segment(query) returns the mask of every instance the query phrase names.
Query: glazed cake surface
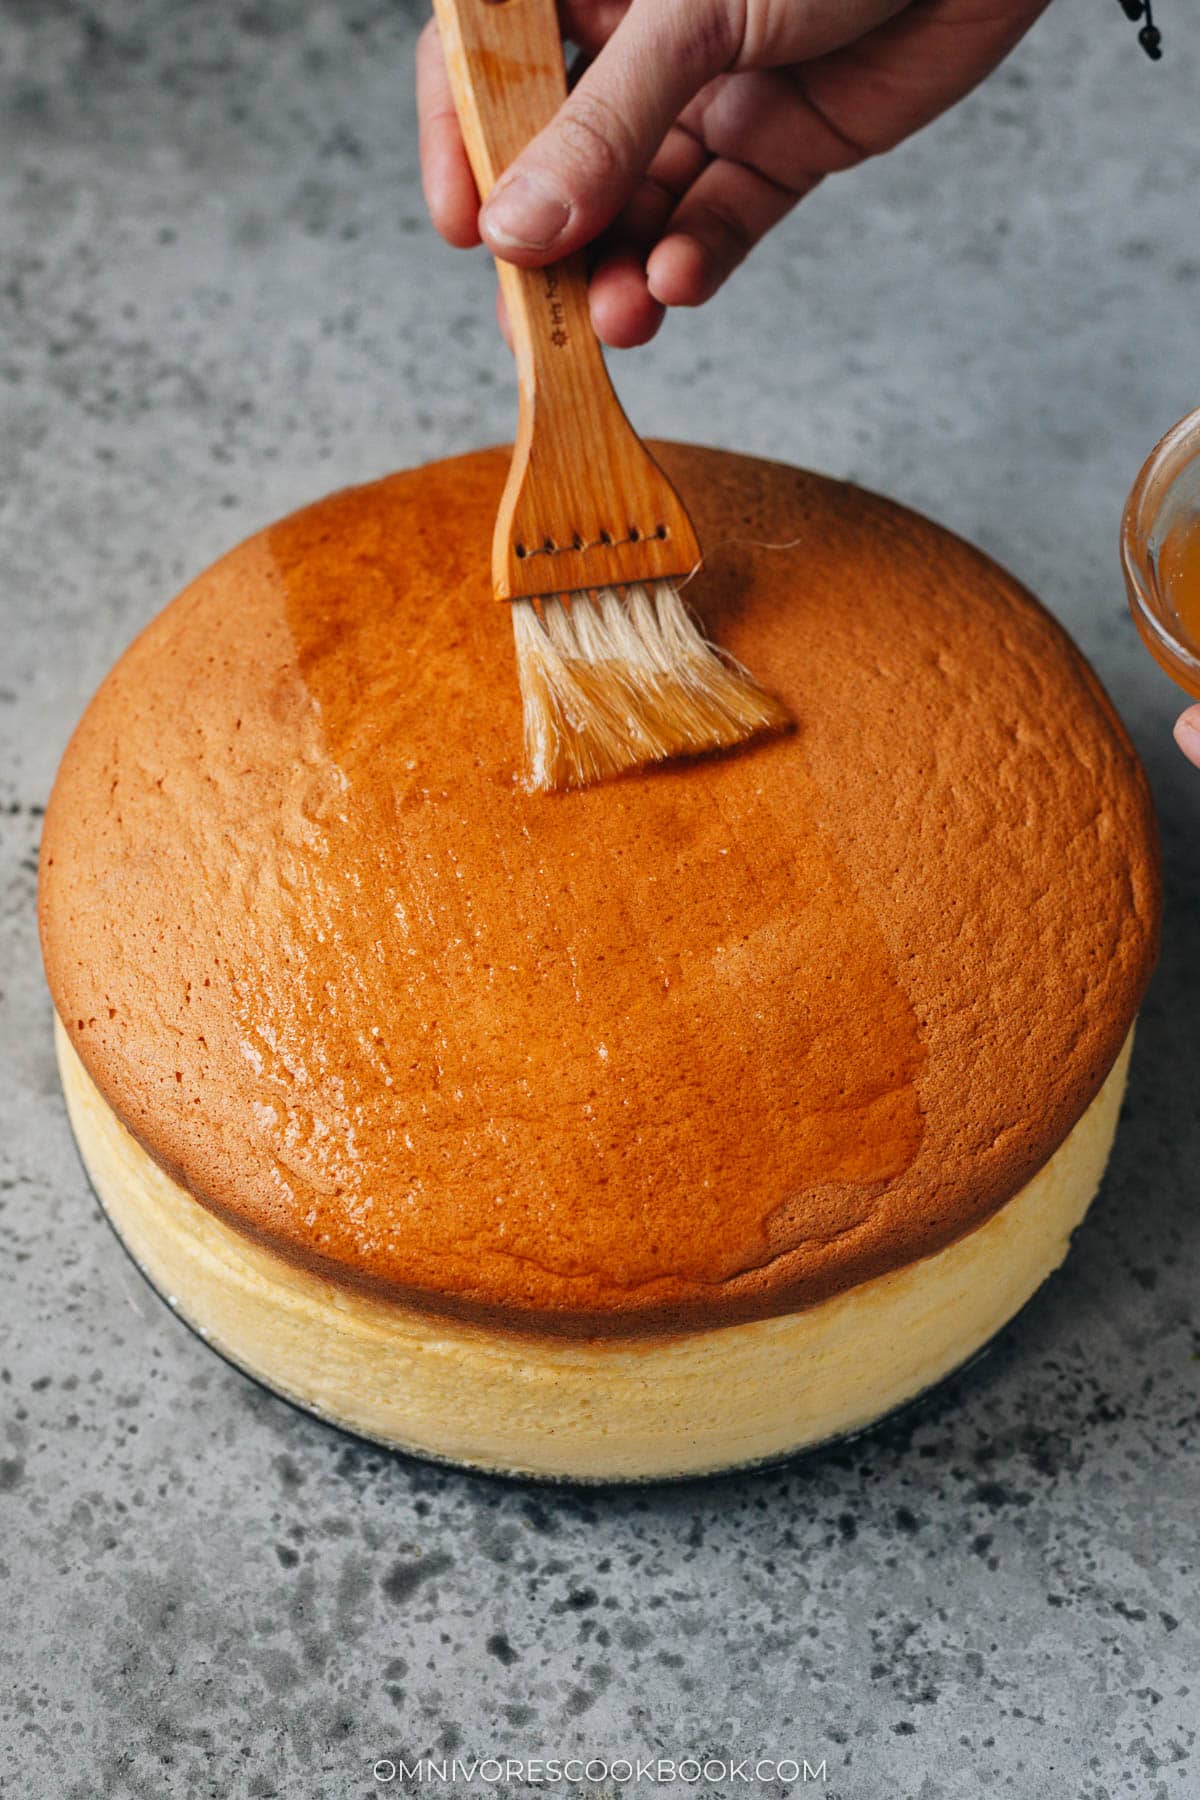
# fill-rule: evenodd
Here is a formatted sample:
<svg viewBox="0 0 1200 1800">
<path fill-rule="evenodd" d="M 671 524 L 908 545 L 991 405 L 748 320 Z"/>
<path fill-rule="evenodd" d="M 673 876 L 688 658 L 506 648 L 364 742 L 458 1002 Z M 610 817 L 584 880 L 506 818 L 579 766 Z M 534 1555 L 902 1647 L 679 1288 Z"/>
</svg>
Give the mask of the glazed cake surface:
<svg viewBox="0 0 1200 1800">
<path fill-rule="evenodd" d="M 789 705 L 797 730 L 747 751 L 552 798 L 524 793 L 509 615 L 487 592 L 488 546 L 507 453 L 482 451 L 331 496 L 243 543 L 192 584 L 132 645 L 98 692 L 68 748 L 46 816 L 41 873 L 42 944 L 56 1009 L 88 1079 L 159 1169 L 239 1235 L 320 1279 L 413 1308 L 542 1335 L 594 1337 L 688 1332 L 794 1312 L 934 1255 L 986 1222 L 1050 1160 L 1099 1092 L 1128 1034 L 1157 953 L 1159 894 L 1154 814 L 1135 752 L 1098 682 L 1064 632 L 1014 580 L 962 541 L 896 505 L 829 479 L 733 454 L 662 444 L 658 453 L 694 513 L 707 564 L 686 591 L 706 628 Z"/>
</svg>

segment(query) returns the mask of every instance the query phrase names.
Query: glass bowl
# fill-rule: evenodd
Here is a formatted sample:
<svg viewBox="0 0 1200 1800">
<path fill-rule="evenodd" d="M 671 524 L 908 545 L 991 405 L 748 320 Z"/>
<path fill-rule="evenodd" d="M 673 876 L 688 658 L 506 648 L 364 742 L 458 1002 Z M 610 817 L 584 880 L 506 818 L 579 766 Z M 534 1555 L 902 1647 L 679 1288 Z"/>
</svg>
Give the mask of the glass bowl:
<svg viewBox="0 0 1200 1800">
<path fill-rule="evenodd" d="M 1199 408 L 1182 419 L 1161 440 L 1142 467 L 1124 508 L 1121 533 L 1121 554 L 1130 607 L 1140 635 L 1159 665 L 1191 696 L 1200 700 L 1200 412 Z"/>
</svg>

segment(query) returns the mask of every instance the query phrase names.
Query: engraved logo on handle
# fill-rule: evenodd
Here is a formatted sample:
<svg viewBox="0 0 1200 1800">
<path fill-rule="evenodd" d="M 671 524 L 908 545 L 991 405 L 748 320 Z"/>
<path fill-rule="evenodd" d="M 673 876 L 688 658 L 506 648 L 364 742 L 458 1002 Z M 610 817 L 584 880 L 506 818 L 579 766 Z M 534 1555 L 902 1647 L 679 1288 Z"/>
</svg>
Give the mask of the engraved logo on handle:
<svg viewBox="0 0 1200 1800">
<path fill-rule="evenodd" d="M 551 267 L 544 270 L 544 293 L 546 298 L 551 325 L 550 340 L 557 348 L 565 347 L 570 340 L 565 324 L 565 308 L 561 298 L 559 277 Z"/>
</svg>

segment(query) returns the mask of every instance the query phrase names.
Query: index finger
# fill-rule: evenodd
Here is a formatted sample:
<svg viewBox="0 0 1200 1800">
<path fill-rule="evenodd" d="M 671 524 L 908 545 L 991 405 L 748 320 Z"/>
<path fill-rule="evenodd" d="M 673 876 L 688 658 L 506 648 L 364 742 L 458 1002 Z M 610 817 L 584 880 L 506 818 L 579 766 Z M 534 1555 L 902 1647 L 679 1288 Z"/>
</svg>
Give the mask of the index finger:
<svg viewBox="0 0 1200 1800">
<path fill-rule="evenodd" d="M 439 234 L 455 247 L 469 248 L 481 242 L 478 227 L 479 197 L 462 140 L 435 19 L 430 19 L 419 36 L 416 52 L 416 84 L 422 184 L 431 219 Z"/>
</svg>

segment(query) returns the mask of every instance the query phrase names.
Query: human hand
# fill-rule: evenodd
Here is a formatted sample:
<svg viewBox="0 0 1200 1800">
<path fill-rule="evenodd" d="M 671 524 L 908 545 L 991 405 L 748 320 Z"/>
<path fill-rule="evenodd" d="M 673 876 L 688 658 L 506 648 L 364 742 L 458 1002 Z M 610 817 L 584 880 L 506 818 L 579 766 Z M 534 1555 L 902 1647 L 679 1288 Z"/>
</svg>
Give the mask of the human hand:
<svg viewBox="0 0 1200 1800">
<path fill-rule="evenodd" d="M 889 149 L 963 97 L 1004 57 L 1046 5 L 1048 0 L 560 0 L 563 31 L 581 49 L 585 70 L 558 113 L 499 180 L 482 212 L 458 127 L 434 20 L 426 26 L 418 46 L 417 79 L 423 185 L 434 225 L 450 243 L 464 248 L 483 240 L 494 255 L 524 267 L 537 267 L 594 244 L 589 303 L 598 336 L 616 348 L 644 343 L 654 335 L 668 307 L 700 305 L 713 295 L 754 244 L 824 177 Z"/>
<path fill-rule="evenodd" d="M 1177 745 L 1188 759 L 1200 768 L 1200 704 L 1187 708 L 1175 723 L 1174 734 Z"/>
</svg>

